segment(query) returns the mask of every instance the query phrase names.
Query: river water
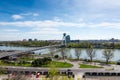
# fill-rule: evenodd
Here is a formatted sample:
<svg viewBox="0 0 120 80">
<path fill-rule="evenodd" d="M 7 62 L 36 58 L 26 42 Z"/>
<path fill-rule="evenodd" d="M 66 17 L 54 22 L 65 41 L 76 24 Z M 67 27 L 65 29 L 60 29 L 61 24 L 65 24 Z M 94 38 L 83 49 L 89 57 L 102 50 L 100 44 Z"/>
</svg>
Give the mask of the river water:
<svg viewBox="0 0 120 80">
<path fill-rule="evenodd" d="M 0 46 L 0 50 L 18 50 L 25 51 L 30 50 L 35 48 L 29 47 L 21 47 L 9 46 Z M 33 51 L 37 54 L 47 54 L 48 53 L 48 49 L 43 49 L 41 50 Z"/>
<path fill-rule="evenodd" d="M 0 50 L 21 50 L 24 51 L 29 50 L 32 48 L 26 47 L 20 47 L 6 46 L 0 46 Z M 96 55 L 94 59 L 97 60 L 106 60 L 104 59 L 102 54 L 104 49 L 96 49 Z M 74 58 L 76 58 L 75 53 L 75 49 L 73 48 L 69 48 L 71 49 L 67 49 L 66 56 L 72 58 L 76 59 Z M 114 49 L 114 57 L 110 60 L 112 61 L 116 61 L 120 60 L 120 49 Z M 49 53 L 49 49 L 41 49 L 43 50 L 38 50 L 34 52 L 37 54 L 45 54 Z M 87 59 L 88 59 L 86 52 L 86 49 L 82 49 L 82 53 L 80 57 L 80 58 Z M 59 54 L 57 55 L 61 56 L 60 52 L 58 52 L 54 54 Z"/>
<path fill-rule="evenodd" d="M 104 49 L 96 49 L 96 55 L 94 59 L 97 60 L 103 60 L 104 62 L 105 58 L 103 57 L 103 53 Z M 116 61 L 120 60 L 120 49 L 114 49 L 113 51 L 114 53 L 114 57 L 110 60 L 112 61 Z M 76 49 L 72 48 L 67 50 L 67 54 L 65 54 L 69 57 L 71 57 L 75 59 L 76 58 L 75 54 L 75 50 Z M 82 49 L 81 53 L 82 53 L 80 57 L 80 58 L 85 59 L 90 59 L 87 57 L 86 50 L 87 49 Z M 59 53 L 61 52 L 57 53 L 57 54 L 61 54 Z"/>
</svg>

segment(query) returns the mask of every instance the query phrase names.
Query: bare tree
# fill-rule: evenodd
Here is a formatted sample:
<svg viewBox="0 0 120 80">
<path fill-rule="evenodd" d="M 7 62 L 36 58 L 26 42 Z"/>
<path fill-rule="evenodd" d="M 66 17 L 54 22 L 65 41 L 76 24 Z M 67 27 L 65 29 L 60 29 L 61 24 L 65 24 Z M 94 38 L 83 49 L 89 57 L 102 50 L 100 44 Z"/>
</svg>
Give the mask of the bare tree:
<svg viewBox="0 0 120 80">
<path fill-rule="evenodd" d="M 112 59 L 114 56 L 113 50 L 111 49 L 104 49 L 103 54 L 103 56 L 106 60 L 106 64 L 108 64 L 110 59 Z"/>
<path fill-rule="evenodd" d="M 59 75 L 58 71 L 59 73 L 59 69 L 55 67 L 57 66 L 56 65 L 52 63 L 51 62 L 49 72 L 49 76 L 50 80 L 58 80 Z"/>
<path fill-rule="evenodd" d="M 60 52 L 63 59 L 65 62 L 65 58 L 66 52 L 65 50 L 67 50 L 65 48 L 61 48 Z"/>
<path fill-rule="evenodd" d="M 81 49 L 77 48 L 75 48 L 75 55 L 77 58 L 78 60 L 80 58 L 81 54 Z"/>
<path fill-rule="evenodd" d="M 50 47 L 52 48 L 49 48 L 50 53 L 52 60 L 54 56 L 55 47 L 54 49 L 54 47 Z"/>
<path fill-rule="evenodd" d="M 96 53 L 95 48 L 94 50 L 91 46 L 90 48 L 87 48 L 86 51 L 87 55 L 90 59 L 91 63 L 92 62 L 94 57 L 96 56 Z"/>
</svg>

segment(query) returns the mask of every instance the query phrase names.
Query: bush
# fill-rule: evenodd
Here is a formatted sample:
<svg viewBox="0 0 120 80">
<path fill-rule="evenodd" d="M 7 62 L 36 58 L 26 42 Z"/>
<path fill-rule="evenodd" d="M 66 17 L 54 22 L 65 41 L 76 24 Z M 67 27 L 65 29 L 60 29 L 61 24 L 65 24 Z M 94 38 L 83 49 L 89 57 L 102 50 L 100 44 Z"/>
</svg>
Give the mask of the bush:
<svg viewBox="0 0 120 80">
<path fill-rule="evenodd" d="M 59 58 L 59 55 L 55 55 L 54 58 Z"/>
<path fill-rule="evenodd" d="M 32 62 L 32 66 L 37 67 L 42 67 L 40 66 L 45 65 L 51 62 L 53 60 L 50 58 L 45 58 L 47 57 L 44 58 L 40 59 L 42 58 L 37 59 Z"/>
</svg>

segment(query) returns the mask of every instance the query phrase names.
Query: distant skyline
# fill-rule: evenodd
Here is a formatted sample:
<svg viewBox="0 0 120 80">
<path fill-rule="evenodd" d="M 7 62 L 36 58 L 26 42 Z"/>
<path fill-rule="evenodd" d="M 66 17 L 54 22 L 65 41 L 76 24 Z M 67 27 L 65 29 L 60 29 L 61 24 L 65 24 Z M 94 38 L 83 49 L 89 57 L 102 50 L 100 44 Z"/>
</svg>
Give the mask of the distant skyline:
<svg viewBox="0 0 120 80">
<path fill-rule="evenodd" d="M 72 40 L 75 39 L 85 40 L 89 39 L 112 39 L 110 38 L 120 39 L 120 0 L 0 0 L 0 41 L 17 40 L 29 39 L 29 38 L 33 39 L 44 40 L 61 40 L 63 35 L 61 34 L 66 33 L 70 35 Z"/>
</svg>

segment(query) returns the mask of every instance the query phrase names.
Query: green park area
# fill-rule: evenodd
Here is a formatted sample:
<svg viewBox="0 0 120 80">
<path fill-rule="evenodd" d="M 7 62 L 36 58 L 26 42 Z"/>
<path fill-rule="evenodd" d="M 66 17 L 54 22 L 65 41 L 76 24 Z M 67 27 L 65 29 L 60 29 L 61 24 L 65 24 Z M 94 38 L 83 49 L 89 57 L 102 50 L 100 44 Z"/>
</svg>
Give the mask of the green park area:
<svg viewBox="0 0 120 80">
<path fill-rule="evenodd" d="M 104 68 L 100 66 L 95 66 L 86 64 L 80 64 L 80 68 Z"/>
<path fill-rule="evenodd" d="M 1 59 L 0 64 L 2 66 L 17 66 L 30 67 L 50 67 L 51 64 L 55 66 L 57 68 L 69 68 L 73 66 L 72 64 L 65 62 L 49 61 L 48 62 L 46 61 L 42 61 L 42 59 L 41 59 L 37 62 L 36 61 L 38 60 L 34 60 L 31 64 L 31 62 L 21 61 L 17 62 L 13 62 L 3 61 Z M 37 63 L 38 65 L 35 64 Z M 40 61 L 41 61 L 41 62 L 40 63 Z"/>
<path fill-rule="evenodd" d="M 17 62 L 11 62 L 0 60 L 0 65 L 3 66 L 17 66 L 30 67 L 31 65 L 31 63 L 23 61 Z"/>
<path fill-rule="evenodd" d="M 52 61 L 52 62 L 46 65 L 41 66 L 44 67 L 50 67 L 51 64 L 55 66 L 57 68 L 69 68 L 73 67 L 73 65 L 69 63 L 65 62 L 60 62 Z"/>
</svg>

